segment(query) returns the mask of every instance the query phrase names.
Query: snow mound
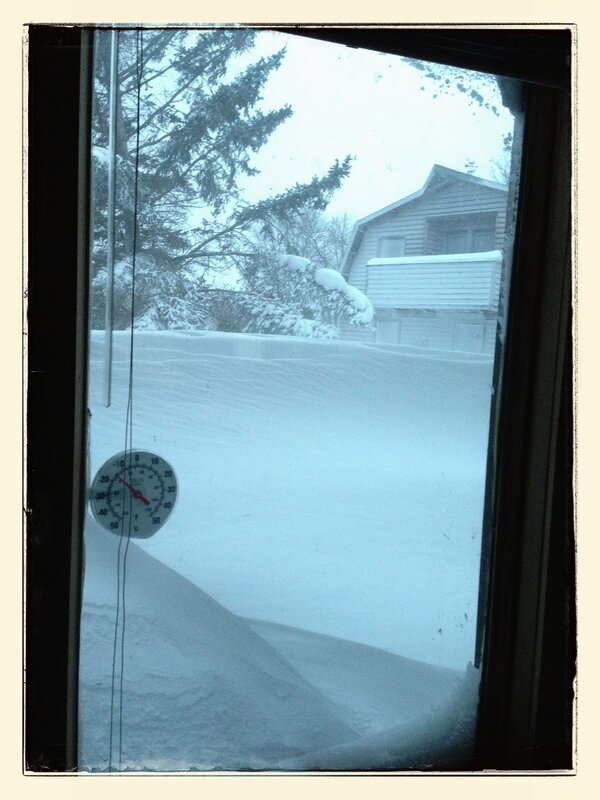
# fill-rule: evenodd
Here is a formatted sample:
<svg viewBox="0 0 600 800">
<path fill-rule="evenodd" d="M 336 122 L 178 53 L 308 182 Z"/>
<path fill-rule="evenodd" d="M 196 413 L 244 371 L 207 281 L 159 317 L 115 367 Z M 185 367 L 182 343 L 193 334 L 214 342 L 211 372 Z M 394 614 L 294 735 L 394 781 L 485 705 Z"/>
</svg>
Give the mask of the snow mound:
<svg viewBox="0 0 600 800">
<path fill-rule="evenodd" d="M 163 331 L 135 333 L 135 445 L 163 454 L 176 468 L 180 489 L 177 506 L 167 527 L 139 546 L 193 582 L 235 614 L 281 623 L 370 645 L 425 662 L 463 670 L 474 652 L 492 360 L 453 359 L 403 353 L 398 347 L 275 336 Z M 123 446 L 123 429 L 128 393 L 129 336 L 115 331 L 111 408 L 102 405 L 103 335 L 94 333 L 91 344 L 91 473 Z"/>
<path fill-rule="evenodd" d="M 127 551 L 126 614 L 122 709 L 122 739 L 119 733 L 120 655 L 115 660 L 112 757 L 112 769 L 139 771 L 286 770 L 403 768 L 412 764 L 423 765 L 437 752 L 453 754 L 469 744 L 477 701 L 478 675 L 471 668 L 465 678 L 460 671 L 429 665 L 369 646 L 292 627 L 236 617 L 194 585 L 130 542 Z M 79 762 L 81 771 L 107 771 L 109 764 L 117 560 L 120 542 L 89 518 L 86 531 L 86 576 L 81 638 Z"/>
<path fill-rule="evenodd" d="M 339 744 L 298 757 L 294 757 L 283 763 L 286 770 L 395 770 L 399 769 L 428 770 L 435 766 L 435 770 L 460 769 L 461 762 L 468 765 L 473 745 L 479 685 L 479 673 L 470 664 L 461 683 L 443 705 L 432 710 L 426 708 L 419 719 L 401 723 L 381 732 L 363 738 L 359 741 Z"/>
<path fill-rule="evenodd" d="M 377 648 L 332 636 L 320 634 L 293 627 L 257 620 L 249 620 L 250 627 L 270 644 L 320 692 L 352 715 L 353 726 L 360 730 L 362 738 L 385 732 L 401 724 L 417 730 L 425 715 L 444 718 L 463 681 L 462 671 L 431 665 Z M 368 766 L 368 762 L 363 762 L 362 767 Z"/>
<path fill-rule="evenodd" d="M 276 769 L 279 761 L 356 738 L 356 733 L 337 706 L 317 692 L 279 653 L 252 631 L 247 624 L 182 577 L 130 542 L 127 553 L 126 592 L 126 626 L 123 680 L 122 761 L 118 756 L 120 660 L 117 656 L 113 735 L 113 768 L 144 770 Z M 119 539 L 104 531 L 91 519 L 86 520 L 86 567 L 81 639 L 80 688 L 80 769 L 90 771 L 107 770 L 109 760 L 113 643 L 115 636 L 116 575 Z"/>
<path fill-rule="evenodd" d="M 327 268 L 319 268 L 315 270 L 314 278 L 317 283 L 328 291 L 338 291 L 345 294 L 345 289 L 348 285 L 342 275 L 338 271 Z"/>
<path fill-rule="evenodd" d="M 311 265 L 310 259 L 304 257 L 288 254 L 278 257 L 278 263 L 279 267 L 293 271 L 300 272 L 305 272 Z"/>
</svg>

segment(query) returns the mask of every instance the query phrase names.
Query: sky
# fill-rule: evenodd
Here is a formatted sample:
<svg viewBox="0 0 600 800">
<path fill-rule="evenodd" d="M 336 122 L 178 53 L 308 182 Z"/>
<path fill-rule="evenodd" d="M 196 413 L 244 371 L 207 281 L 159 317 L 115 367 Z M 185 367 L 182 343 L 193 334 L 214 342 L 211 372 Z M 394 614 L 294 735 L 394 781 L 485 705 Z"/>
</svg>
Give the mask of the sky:
<svg viewBox="0 0 600 800">
<path fill-rule="evenodd" d="M 350 154 L 354 157 L 352 173 L 330 203 L 328 213 L 338 215 L 346 213 L 355 220 L 420 189 L 434 163 L 463 171 L 468 160 L 475 161 L 479 177 L 493 179 L 492 160 L 502 157 L 503 136 L 512 129 L 513 117 L 502 105 L 499 92 L 494 90 L 493 102 L 499 108 L 499 116 L 468 102 L 467 97 L 459 92 L 435 97 L 436 84 L 396 56 L 316 41 L 278 32 L 260 32 L 254 50 L 244 57 L 247 61 L 287 46 L 286 56 L 279 70 L 271 76 L 263 94 L 263 107 L 274 108 L 289 103 L 294 111 L 293 117 L 280 126 L 252 162 L 262 174 L 246 181 L 246 196 L 249 201 L 261 199 L 266 193 L 282 191 L 297 181 L 309 180 L 314 174 L 323 174 L 335 160 Z"/>
</svg>

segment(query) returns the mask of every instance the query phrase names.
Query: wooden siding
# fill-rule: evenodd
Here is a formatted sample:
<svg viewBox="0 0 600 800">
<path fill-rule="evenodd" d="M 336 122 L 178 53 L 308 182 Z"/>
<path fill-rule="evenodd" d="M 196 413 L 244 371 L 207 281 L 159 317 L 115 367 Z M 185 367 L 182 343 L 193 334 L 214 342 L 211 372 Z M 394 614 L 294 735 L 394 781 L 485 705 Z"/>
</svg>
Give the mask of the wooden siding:
<svg viewBox="0 0 600 800">
<path fill-rule="evenodd" d="M 451 351 L 453 347 L 454 324 L 447 320 L 413 318 L 401 319 L 400 336 L 399 342 L 405 346 L 446 351 Z"/>
<path fill-rule="evenodd" d="M 464 312 L 451 310 L 427 313 L 396 311 L 394 316 L 390 316 L 390 312 L 381 311 L 375 330 L 355 328 L 345 321 L 340 327 L 340 338 L 349 341 L 394 345 L 415 349 L 462 353 L 472 353 L 493 356 L 495 350 L 496 330 L 496 319 L 483 312 Z"/>
<path fill-rule="evenodd" d="M 466 320 L 449 316 L 430 318 L 405 318 L 400 321 L 399 344 L 410 347 L 425 349 L 494 355 L 496 326 L 495 321 L 482 318 Z"/>
<path fill-rule="evenodd" d="M 447 184 L 438 190 L 428 191 L 421 197 L 366 224 L 360 244 L 348 271 L 348 282 L 365 292 L 366 287 L 366 263 L 377 256 L 379 238 L 386 236 L 406 236 L 405 256 L 420 256 L 435 252 L 439 246 L 435 231 L 427 221 L 456 215 L 458 225 L 460 215 L 495 214 L 495 249 L 502 249 L 505 231 L 507 194 L 503 191 L 458 181 Z"/>
<path fill-rule="evenodd" d="M 498 250 L 492 253 L 457 256 L 432 256 L 390 259 L 371 259 L 366 268 L 366 293 L 375 309 L 393 308 L 404 309 L 496 309 L 498 303 L 499 275 L 503 258 Z"/>
<path fill-rule="evenodd" d="M 352 325 L 344 319 L 339 326 L 340 334 L 340 338 L 345 341 L 364 342 L 371 342 L 375 341 L 375 331 L 374 327 L 359 327 Z"/>
</svg>

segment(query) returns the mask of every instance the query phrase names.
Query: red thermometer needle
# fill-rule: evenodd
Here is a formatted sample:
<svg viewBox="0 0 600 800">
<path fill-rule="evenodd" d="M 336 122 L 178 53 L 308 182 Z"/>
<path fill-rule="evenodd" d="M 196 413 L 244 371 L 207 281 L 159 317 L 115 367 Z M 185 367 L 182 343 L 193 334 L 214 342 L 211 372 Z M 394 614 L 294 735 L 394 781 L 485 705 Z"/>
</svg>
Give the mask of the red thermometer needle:
<svg viewBox="0 0 600 800">
<path fill-rule="evenodd" d="M 142 501 L 146 505 L 150 505 L 150 501 L 144 496 L 140 490 L 135 489 L 128 483 L 120 477 L 117 478 L 131 491 L 134 498 Z"/>
</svg>

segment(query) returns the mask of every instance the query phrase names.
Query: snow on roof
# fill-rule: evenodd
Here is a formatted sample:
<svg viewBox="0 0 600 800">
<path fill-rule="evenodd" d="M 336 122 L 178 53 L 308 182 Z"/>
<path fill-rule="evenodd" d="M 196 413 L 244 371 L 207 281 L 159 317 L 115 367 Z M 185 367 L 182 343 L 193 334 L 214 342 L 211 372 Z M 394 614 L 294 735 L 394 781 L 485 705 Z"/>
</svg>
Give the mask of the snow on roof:
<svg viewBox="0 0 600 800">
<path fill-rule="evenodd" d="M 498 250 L 492 251 L 480 251 L 472 253 L 443 254 L 437 255 L 413 256 L 376 257 L 372 258 L 367 261 L 367 265 L 399 265 L 412 264 L 461 263 L 493 261 L 502 262 L 502 251 Z"/>
</svg>

